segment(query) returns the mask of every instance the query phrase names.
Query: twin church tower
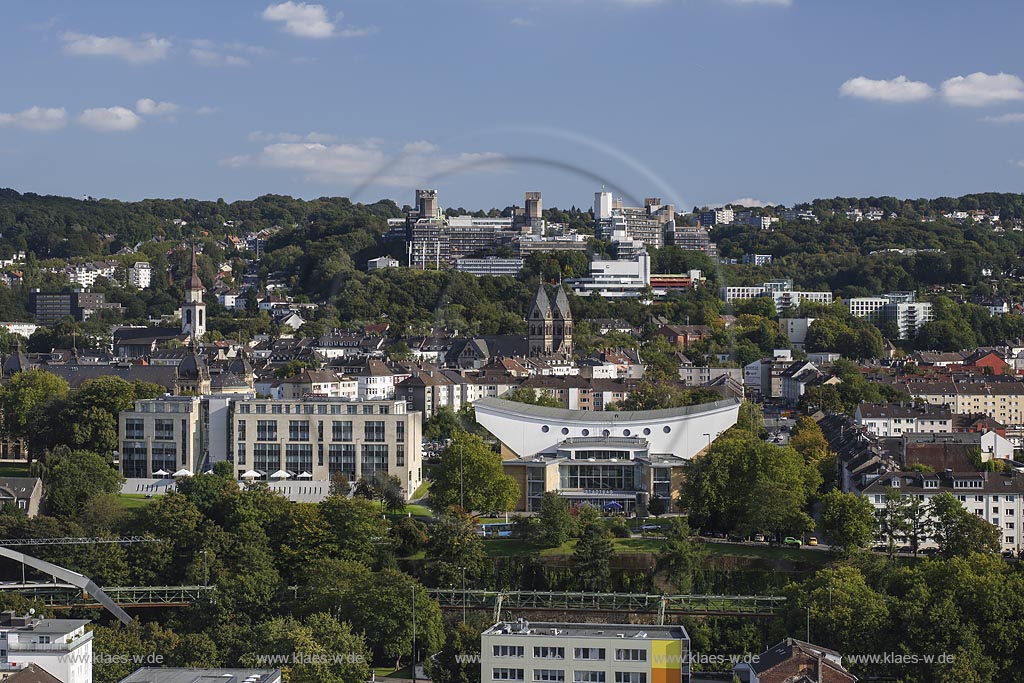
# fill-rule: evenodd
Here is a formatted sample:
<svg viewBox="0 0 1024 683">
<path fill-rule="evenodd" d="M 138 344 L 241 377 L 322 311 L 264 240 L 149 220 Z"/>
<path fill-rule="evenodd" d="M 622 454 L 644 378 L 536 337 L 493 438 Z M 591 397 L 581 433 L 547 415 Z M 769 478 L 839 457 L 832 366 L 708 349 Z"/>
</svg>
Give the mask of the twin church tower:
<svg viewBox="0 0 1024 683">
<path fill-rule="evenodd" d="M 531 356 L 556 355 L 571 357 L 573 353 L 573 321 L 568 299 L 563 288 L 559 285 L 552 301 L 542 283 L 538 290 L 528 316 L 529 338 L 529 352 Z"/>
</svg>

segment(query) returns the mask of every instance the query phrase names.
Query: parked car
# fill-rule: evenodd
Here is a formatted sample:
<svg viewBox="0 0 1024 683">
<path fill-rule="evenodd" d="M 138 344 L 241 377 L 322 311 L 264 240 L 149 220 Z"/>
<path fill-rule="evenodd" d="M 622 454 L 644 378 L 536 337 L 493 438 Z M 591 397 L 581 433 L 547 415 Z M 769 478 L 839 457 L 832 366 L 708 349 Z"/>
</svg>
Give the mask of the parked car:
<svg viewBox="0 0 1024 683">
<path fill-rule="evenodd" d="M 753 541 L 759 543 L 766 543 L 770 541 L 765 535 L 761 534 L 757 534 L 753 536 Z"/>
<path fill-rule="evenodd" d="M 784 538 L 783 544 L 789 546 L 794 546 L 798 547 L 802 545 L 802 543 L 799 539 L 789 536 Z"/>
<path fill-rule="evenodd" d="M 659 531 L 663 528 L 659 525 L 655 524 L 643 524 L 638 528 L 642 531 Z"/>
<path fill-rule="evenodd" d="M 807 540 L 807 545 L 811 546 L 815 546 L 818 545 L 818 541 L 816 537 L 812 536 Z"/>
</svg>

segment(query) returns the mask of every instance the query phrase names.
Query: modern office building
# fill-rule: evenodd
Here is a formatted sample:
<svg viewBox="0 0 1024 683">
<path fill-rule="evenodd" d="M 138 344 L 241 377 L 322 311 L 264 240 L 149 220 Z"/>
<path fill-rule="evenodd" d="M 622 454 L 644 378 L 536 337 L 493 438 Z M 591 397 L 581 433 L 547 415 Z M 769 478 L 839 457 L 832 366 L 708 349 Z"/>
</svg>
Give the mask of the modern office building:
<svg viewBox="0 0 1024 683">
<path fill-rule="evenodd" d="M 241 399 L 235 402 L 232 420 L 231 456 L 239 479 L 251 470 L 271 478 L 286 478 L 274 474 L 282 471 L 292 478 L 328 481 L 340 474 L 353 481 L 363 478 L 372 479 L 377 472 L 397 476 L 406 495 L 410 496 L 422 482 L 422 413 L 408 411 L 406 401 L 386 400 L 351 401 L 338 398 L 310 396 L 298 400 Z"/>
<path fill-rule="evenodd" d="M 200 472 L 206 459 L 208 440 L 208 404 L 199 396 L 165 396 L 157 398 L 136 401 L 134 410 L 122 412 L 119 417 L 119 435 L 121 472 L 127 478 L 144 478 L 167 476 L 183 470 L 193 473 Z"/>
<path fill-rule="evenodd" d="M 535 622 L 520 621 L 500 622 L 481 633 L 481 682 L 486 683 L 509 681 L 567 683 L 690 683 L 690 639 L 684 627 L 676 625 L 668 626 Z"/>
<path fill-rule="evenodd" d="M 106 310 L 112 310 L 121 313 L 123 309 L 120 303 L 105 302 L 105 293 L 94 293 L 86 291 L 76 291 L 68 293 L 43 293 L 35 288 L 30 294 L 30 306 L 36 316 L 38 324 L 42 325 L 51 326 L 62 318 L 70 316 L 79 321 L 89 320 L 97 311 Z"/>
<path fill-rule="evenodd" d="M 82 619 L 46 619 L 35 617 L 32 613 L 21 617 L 12 610 L 0 613 L 0 670 L 5 676 L 35 664 L 62 683 L 92 683 L 93 632 L 85 630 L 90 621 Z"/>
</svg>

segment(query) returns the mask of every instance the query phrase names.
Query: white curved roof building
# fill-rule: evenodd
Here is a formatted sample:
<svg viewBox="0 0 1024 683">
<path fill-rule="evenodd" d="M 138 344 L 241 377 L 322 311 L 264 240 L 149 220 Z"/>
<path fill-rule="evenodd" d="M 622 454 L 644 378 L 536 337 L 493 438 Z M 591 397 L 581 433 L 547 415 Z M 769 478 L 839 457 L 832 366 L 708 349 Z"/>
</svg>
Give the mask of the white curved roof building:
<svg viewBox="0 0 1024 683">
<path fill-rule="evenodd" d="M 721 433 L 736 423 L 740 405 L 740 399 L 728 399 L 700 405 L 649 411 L 583 411 L 539 406 L 486 397 L 473 403 L 476 420 L 503 443 L 509 454 L 525 459 L 539 454 L 556 452 L 559 444 L 567 439 L 585 437 L 625 437 L 645 439 L 651 454 L 673 455 L 688 460 L 704 448 Z"/>
</svg>

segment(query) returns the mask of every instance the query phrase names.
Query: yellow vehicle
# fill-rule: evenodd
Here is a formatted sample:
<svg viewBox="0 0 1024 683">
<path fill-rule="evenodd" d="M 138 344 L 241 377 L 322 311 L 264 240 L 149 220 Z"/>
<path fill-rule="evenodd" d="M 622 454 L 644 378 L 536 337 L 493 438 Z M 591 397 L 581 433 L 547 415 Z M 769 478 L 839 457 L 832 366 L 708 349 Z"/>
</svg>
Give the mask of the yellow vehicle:
<svg viewBox="0 0 1024 683">
<path fill-rule="evenodd" d="M 807 545 L 813 546 L 818 545 L 818 541 L 816 537 L 812 536 L 808 539 Z"/>
</svg>

